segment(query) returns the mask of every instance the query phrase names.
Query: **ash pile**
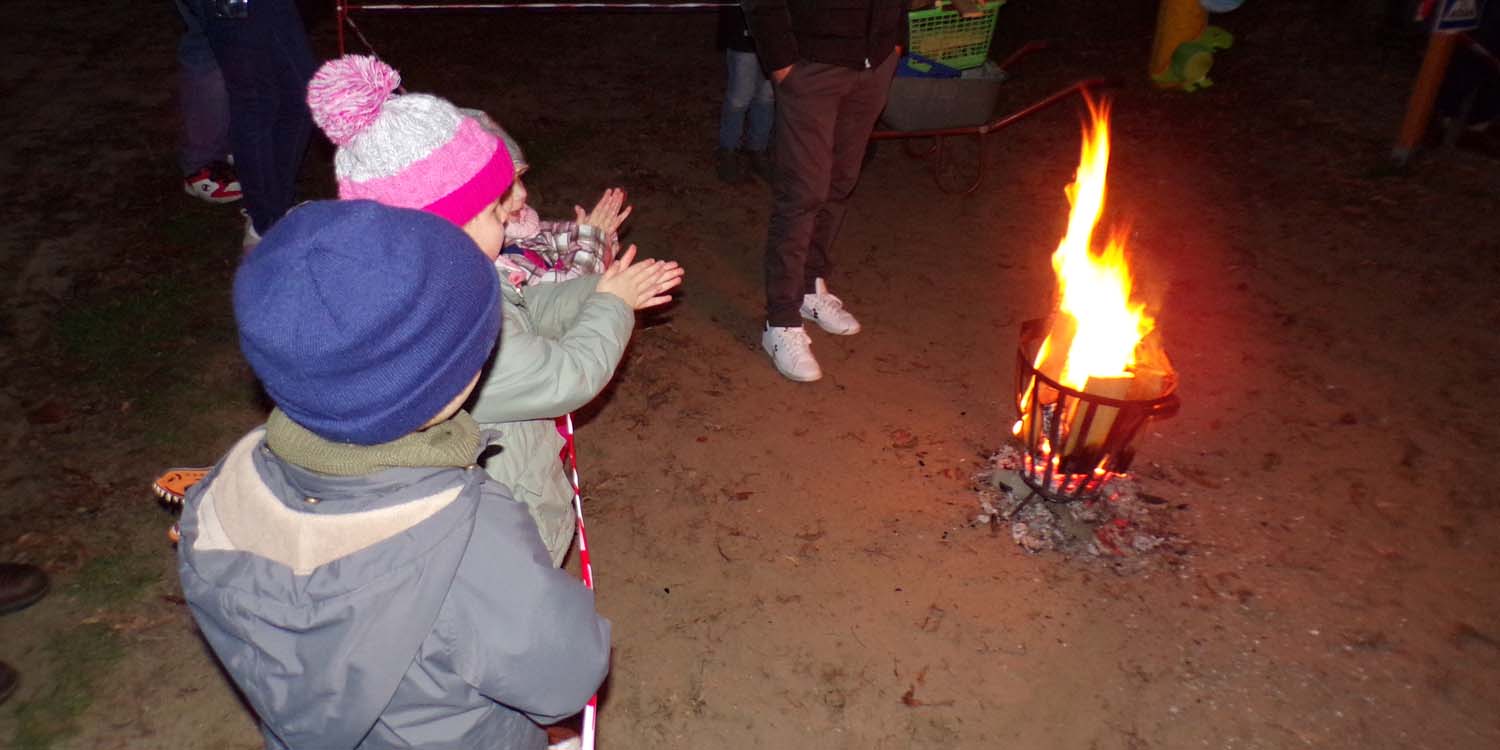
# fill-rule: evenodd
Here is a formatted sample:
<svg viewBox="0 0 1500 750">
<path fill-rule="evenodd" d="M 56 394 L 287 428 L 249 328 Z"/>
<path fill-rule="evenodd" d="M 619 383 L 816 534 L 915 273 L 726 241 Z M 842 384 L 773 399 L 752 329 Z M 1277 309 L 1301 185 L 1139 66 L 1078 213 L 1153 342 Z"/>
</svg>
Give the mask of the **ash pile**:
<svg viewBox="0 0 1500 750">
<path fill-rule="evenodd" d="M 1062 503 L 1048 501 L 1033 493 L 1021 478 L 1021 451 L 1006 445 L 991 457 L 988 466 L 972 478 L 982 511 L 973 518 L 971 526 L 987 526 L 997 533 L 1008 528 L 1013 541 L 1028 553 L 1056 552 L 1068 557 L 1108 560 L 1140 560 L 1152 552 L 1186 553 L 1186 541 L 1167 527 L 1174 509 L 1166 499 L 1142 491 L 1132 477 L 1115 474 L 1104 483 L 1096 498 Z"/>
</svg>

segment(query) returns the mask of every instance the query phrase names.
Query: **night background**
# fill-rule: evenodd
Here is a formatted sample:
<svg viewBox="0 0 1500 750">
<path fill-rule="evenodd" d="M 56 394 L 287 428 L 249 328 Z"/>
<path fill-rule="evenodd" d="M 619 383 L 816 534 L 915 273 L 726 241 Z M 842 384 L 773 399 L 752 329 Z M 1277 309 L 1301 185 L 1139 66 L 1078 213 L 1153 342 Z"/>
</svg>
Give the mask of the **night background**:
<svg viewBox="0 0 1500 750">
<path fill-rule="evenodd" d="M 711 158 L 724 82 L 713 11 L 356 15 L 360 29 L 408 87 L 487 111 L 526 148 L 533 206 L 559 217 L 618 184 L 635 207 L 624 239 L 689 269 L 679 302 L 644 316 L 614 384 L 579 416 L 579 455 L 600 612 L 614 622 L 614 662 L 599 709 L 601 748 L 1086 748 L 1491 748 L 1500 746 L 1500 494 L 1493 481 L 1500 447 L 1500 163 L 1494 153 L 1426 143 L 1401 169 L 1390 160 L 1428 39 L 1406 2 L 1255 0 L 1212 21 L 1235 34 L 1201 92 L 1159 91 L 1147 78 L 1157 1 L 1013 0 L 1000 9 L 990 56 L 1000 60 L 1031 39 L 1052 44 L 1015 65 L 998 108 L 1013 111 L 1081 78 L 1115 77 L 1107 223 L 1124 226 L 1139 287 L 1159 303 L 1158 327 L 1180 378 L 1181 413 L 1141 430 L 1133 472 L 1157 546 L 1120 552 L 1023 551 L 1005 524 L 979 523 L 982 477 L 1015 423 L 1016 348 L 1022 322 L 1050 313 L 1054 280 L 1049 258 L 1065 226 L 1084 110 L 1076 97 L 986 138 L 981 165 L 971 136 L 946 141 L 950 164 L 937 175 L 900 140 L 882 141 L 867 164 L 837 247 L 841 296 L 866 326 L 858 338 L 817 340 L 828 377 L 806 386 L 781 379 L 759 348 L 768 195 L 764 183 L 721 184 Z M 149 490 L 163 468 L 211 464 L 268 408 L 238 350 L 228 296 L 244 222 L 237 211 L 184 196 L 175 167 L 177 16 L 171 3 L 10 1 L 0 47 L 0 277 L 9 288 L 0 337 L 0 561 L 35 563 L 53 578 L 46 600 L 0 619 L 0 658 L 20 671 L 20 687 L 0 708 L 0 746 L 12 748 L 258 748 L 257 727 L 195 630 L 179 589 L 168 531 L 175 517 Z M 302 168 L 301 197 L 333 198 L 332 149 L 318 134 Z M 333 1 L 301 3 L 320 60 L 337 55 Z M 982 184 L 967 196 L 940 190 L 956 170 L 983 170 Z"/>
</svg>

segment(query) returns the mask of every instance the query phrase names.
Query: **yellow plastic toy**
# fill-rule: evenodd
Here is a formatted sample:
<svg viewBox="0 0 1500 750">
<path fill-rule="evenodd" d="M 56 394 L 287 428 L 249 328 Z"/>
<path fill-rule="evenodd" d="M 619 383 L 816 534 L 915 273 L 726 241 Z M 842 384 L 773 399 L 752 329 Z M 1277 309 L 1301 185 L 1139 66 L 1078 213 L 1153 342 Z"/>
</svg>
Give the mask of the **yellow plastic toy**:
<svg viewBox="0 0 1500 750">
<path fill-rule="evenodd" d="M 1153 81 L 1160 87 L 1193 91 L 1212 84 L 1207 75 L 1212 66 L 1214 52 L 1231 46 L 1234 38 L 1227 30 L 1207 24 L 1209 11 L 1223 12 L 1237 8 L 1241 0 L 1160 0 L 1157 29 L 1149 69 Z"/>
</svg>

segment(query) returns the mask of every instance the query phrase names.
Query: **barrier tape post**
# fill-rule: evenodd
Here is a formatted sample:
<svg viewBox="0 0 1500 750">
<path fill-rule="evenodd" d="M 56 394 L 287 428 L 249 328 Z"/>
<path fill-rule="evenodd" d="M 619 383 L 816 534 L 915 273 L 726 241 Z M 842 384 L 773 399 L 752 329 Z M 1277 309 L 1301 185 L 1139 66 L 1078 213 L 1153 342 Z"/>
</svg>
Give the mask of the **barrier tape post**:
<svg viewBox="0 0 1500 750">
<path fill-rule="evenodd" d="M 569 479 L 571 486 L 579 539 L 579 557 L 582 581 L 592 591 L 595 587 L 583 515 L 579 475 L 577 465 L 573 423 L 571 413 L 564 416 L 560 421 L 564 429 L 565 449 Z M 581 738 L 583 750 L 594 750 L 597 724 L 597 702 L 598 698 L 597 694 L 590 698 L 583 711 Z"/>
</svg>

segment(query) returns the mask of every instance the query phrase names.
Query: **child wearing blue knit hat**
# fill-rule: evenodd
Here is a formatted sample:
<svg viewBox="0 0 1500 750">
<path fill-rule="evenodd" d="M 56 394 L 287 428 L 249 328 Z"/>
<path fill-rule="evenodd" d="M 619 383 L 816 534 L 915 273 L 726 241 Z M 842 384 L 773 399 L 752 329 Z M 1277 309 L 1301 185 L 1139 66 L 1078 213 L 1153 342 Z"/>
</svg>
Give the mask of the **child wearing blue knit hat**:
<svg viewBox="0 0 1500 750">
<path fill-rule="evenodd" d="M 180 527 L 179 572 L 191 611 L 209 644 L 261 721 L 267 748 L 544 747 L 547 735 L 539 726 L 576 714 L 598 687 L 608 668 L 610 625 L 594 611 L 592 594 L 567 572 L 555 568 L 527 509 L 475 464 L 485 443 L 477 423 L 461 409 L 491 353 L 501 326 L 501 283 L 474 241 L 453 223 L 431 213 L 361 201 L 311 203 L 292 212 L 269 232 L 235 275 L 234 305 L 243 353 L 277 406 L 266 424 L 243 437 L 187 495 Z"/>
</svg>

